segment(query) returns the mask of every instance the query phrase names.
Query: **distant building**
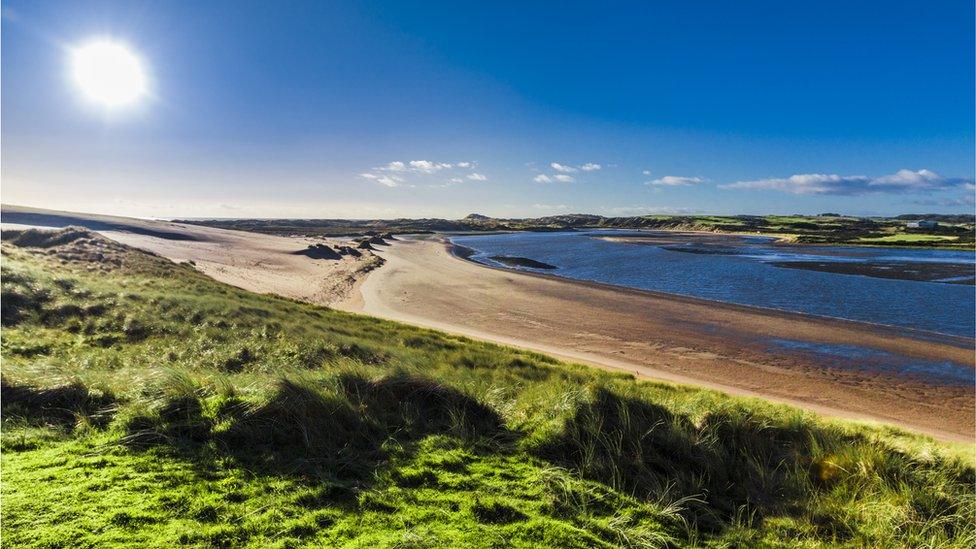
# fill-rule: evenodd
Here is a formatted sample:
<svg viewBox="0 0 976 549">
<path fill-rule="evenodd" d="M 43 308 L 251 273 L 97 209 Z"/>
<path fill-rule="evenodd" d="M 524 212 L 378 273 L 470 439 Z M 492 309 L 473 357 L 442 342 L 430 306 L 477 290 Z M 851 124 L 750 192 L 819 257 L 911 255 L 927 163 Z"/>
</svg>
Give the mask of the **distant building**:
<svg viewBox="0 0 976 549">
<path fill-rule="evenodd" d="M 939 227 L 939 222 L 935 221 L 927 220 L 919 220 L 917 221 L 912 221 L 908 222 L 906 226 L 907 228 L 922 229 L 933 229 Z"/>
</svg>

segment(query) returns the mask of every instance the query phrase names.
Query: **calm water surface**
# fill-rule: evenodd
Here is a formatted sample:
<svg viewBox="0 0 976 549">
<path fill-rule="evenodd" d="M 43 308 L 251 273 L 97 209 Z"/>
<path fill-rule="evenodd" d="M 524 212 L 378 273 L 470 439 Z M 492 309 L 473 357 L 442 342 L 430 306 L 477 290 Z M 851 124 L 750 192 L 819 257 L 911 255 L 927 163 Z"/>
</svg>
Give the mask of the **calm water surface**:
<svg viewBox="0 0 976 549">
<path fill-rule="evenodd" d="M 524 257 L 557 266 L 557 270 L 541 271 L 570 278 L 756 306 L 905 327 L 973 338 L 976 327 L 976 288 L 971 285 L 896 280 L 777 267 L 769 263 L 775 261 L 908 261 L 974 264 L 974 253 L 963 251 L 854 247 L 776 246 L 767 237 L 747 237 L 723 242 L 719 253 L 689 253 L 675 248 L 696 246 L 673 234 L 667 235 L 675 241 L 660 245 L 611 242 L 594 236 L 635 235 L 629 231 L 596 231 L 592 232 L 521 233 L 451 237 L 452 242 L 476 250 L 471 259 L 494 266 L 507 267 L 488 258 L 497 255 Z"/>
</svg>

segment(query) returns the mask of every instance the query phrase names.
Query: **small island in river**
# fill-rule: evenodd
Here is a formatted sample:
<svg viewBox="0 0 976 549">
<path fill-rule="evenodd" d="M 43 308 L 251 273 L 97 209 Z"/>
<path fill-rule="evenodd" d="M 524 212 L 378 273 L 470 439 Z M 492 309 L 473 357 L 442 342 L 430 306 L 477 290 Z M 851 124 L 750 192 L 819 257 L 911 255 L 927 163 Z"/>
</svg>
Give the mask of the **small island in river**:
<svg viewBox="0 0 976 549">
<path fill-rule="evenodd" d="M 522 267 L 551 270 L 557 269 L 556 266 L 531 259 L 522 257 L 518 257 L 498 255 L 494 255 L 488 259 L 502 263 L 511 267 Z"/>
</svg>

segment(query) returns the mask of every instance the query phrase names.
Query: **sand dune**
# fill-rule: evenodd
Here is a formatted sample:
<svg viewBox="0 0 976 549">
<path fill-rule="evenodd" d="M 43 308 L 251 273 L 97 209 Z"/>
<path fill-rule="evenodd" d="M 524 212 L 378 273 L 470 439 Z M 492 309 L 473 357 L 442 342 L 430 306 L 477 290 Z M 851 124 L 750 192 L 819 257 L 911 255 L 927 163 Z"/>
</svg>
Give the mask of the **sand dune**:
<svg viewBox="0 0 976 549">
<path fill-rule="evenodd" d="M 292 238 L 166 222 L 119 217 L 55 211 L 4 205 L 1 210 L 3 226 L 18 226 L 61 227 L 71 225 L 87 227 L 125 244 L 150 251 L 177 262 L 192 261 L 198 270 L 220 281 L 259 293 L 270 293 L 327 305 L 347 298 L 356 280 L 377 263 L 377 258 L 369 252 L 358 258 L 347 256 L 339 260 L 327 260 L 300 253 L 311 245 L 330 241 L 323 239 Z"/>
</svg>

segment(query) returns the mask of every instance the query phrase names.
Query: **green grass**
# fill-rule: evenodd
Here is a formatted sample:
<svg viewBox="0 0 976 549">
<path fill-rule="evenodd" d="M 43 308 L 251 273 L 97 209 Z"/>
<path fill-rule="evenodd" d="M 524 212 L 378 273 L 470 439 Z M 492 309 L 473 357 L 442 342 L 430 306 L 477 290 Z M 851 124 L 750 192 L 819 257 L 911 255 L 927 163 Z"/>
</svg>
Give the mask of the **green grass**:
<svg viewBox="0 0 976 549">
<path fill-rule="evenodd" d="M 53 238 L 36 232 L 3 235 L 2 536 L 9 546 L 256 546 L 443 547 L 853 546 L 970 547 L 975 542 L 972 447 L 952 448 L 893 429 L 826 420 L 788 407 L 686 387 L 640 381 L 509 348 L 244 291 L 217 283 L 192 269 L 80 232 L 63 231 Z"/>
<path fill-rule="evenodd" d="M 960 237 L 948 235 L 916 234 L 905 233 L 875 237 L 862 237 L 857 240 L 860 242 L 885 243 L 905 243 L 909 244 L 918 243 L 948 242 L 957 241 Z"/>
</svg>

